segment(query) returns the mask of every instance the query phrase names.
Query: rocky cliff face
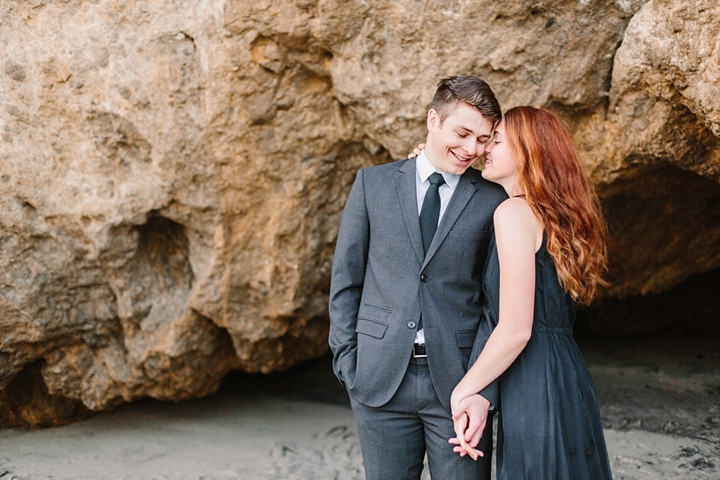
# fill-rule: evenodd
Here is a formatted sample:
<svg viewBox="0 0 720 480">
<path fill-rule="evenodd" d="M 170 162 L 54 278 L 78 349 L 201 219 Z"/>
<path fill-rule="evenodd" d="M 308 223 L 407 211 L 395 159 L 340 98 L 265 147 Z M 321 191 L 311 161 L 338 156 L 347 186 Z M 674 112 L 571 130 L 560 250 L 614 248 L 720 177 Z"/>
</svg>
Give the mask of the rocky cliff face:
<svg viewBox="0 0 720 480">
<path fill-rule="evenodd" d="M 231 369 L 270 372 L 322 354 L 326 348 L 329 273 L 339 217 L 356 168 L 402 158 L 424 135 L 424 117 L 437 79 L 452 73 L 474 73 L 492 84 L 504 108 L 525 103 L 550 108 L 567 118 L 605 204 L 612 231 L 612 285 L 606 294 L 606 307 L 621 298 L 665 292 L 691 277 L 720 267 L 720 97 L 717 93 L 720 73 L 720 8 L 714 0 L 688 0 L 401 2 L 382 0 L 237 0 L 138 2 L 17 0 L 0 5 L 0 311 L 0 411 L 6 425 L 45 425 L 142 397 L 177 400 L 211 393 Z M 595 313 L 584 320 L 586 328 L 602 333 L 618 331 Z M 622 332 L 653 331 L 653 322 L 637 315 Z"/>
</svg>

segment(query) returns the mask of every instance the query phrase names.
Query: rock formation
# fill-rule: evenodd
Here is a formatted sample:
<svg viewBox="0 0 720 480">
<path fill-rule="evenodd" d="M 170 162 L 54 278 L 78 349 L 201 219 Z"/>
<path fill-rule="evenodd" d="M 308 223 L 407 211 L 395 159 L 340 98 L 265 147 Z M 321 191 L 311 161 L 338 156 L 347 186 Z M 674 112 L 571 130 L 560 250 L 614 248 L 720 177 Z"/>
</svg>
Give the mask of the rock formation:
<svg viewBox="0 0 720 480">
<path fill-rule="evenodd" d="M 121 2 L 109 0 L 18 0 L 0 4 L 0 276 L 0 417 L 5 425 L 50 425 L 142 397 L 176 400 L 212 393 L 229 370 L 271 372 L 322 354 L 326 349 L 329 274 L 339 216 L 357 168 L 401 158 L 424 137 L 424 117 L 437 80 L 451 73 L 474 73 L 488 80 L 505 108 L 526 103 L 555 110 L 569 122 L 603 201 L 612 231 L 610 285 L 599 310 L 585 318 L 583 327 L 603 334 L 656 332 L 653 319 L 613 314 L 618 299 L 664 293 L 690 278 L 720 268 L 720 97 L 717 90 L 720 73 L 720 8 L 714 0 L 674 0 L 403 2 L 384 0 L 268 0 Z M 707 321 L 708 330 L 717 334 L 719 321 Z"/>
</svg>

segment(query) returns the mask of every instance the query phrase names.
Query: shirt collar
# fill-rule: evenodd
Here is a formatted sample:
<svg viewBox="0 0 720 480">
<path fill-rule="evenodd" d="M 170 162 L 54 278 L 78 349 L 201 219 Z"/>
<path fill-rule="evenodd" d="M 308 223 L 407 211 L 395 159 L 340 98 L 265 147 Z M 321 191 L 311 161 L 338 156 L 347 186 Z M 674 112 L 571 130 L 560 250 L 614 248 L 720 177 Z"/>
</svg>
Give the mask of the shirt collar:
<svg viewBox="0 0 720 480">
<path fill-rule="evenodd" d="M 427 157 L 423 149 L 416 159 L 416 167 L 417 173 L 422 183 L 426 182 L 431 174 L 437 171 Z M 444 172 L 442 174 L 447 185 L 454 190 L 458 183 L 461 176 Z"/>
</svg>

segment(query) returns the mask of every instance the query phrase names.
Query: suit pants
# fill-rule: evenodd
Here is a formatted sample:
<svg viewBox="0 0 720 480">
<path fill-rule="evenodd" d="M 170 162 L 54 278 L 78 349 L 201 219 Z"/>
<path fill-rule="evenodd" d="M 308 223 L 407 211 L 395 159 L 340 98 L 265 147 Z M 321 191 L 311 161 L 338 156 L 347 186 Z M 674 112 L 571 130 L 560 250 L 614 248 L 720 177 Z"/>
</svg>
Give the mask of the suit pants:
<svg viewBox="0 0 720 480">
<path fill-rule="evenodd" d="M 490 468 L 492 452 L 492 417 L 488 418 L 486 429 L 478 447 L 485 455 L 474 462 L 469 456 L 461 457 L 453 451 L 453 447 L 447 440 L 455 436 L 451 415 L 442 405 L 434 390 L 426 358 L 413 358 L 398 390 L 388 403 L 380 407 L 370 407 L 350 399 L 358 429 L 360 443 L 367 480 L 420 480 L 426 450 L 431 478 L 437 480 L 490 480 Z"/>
</svg>

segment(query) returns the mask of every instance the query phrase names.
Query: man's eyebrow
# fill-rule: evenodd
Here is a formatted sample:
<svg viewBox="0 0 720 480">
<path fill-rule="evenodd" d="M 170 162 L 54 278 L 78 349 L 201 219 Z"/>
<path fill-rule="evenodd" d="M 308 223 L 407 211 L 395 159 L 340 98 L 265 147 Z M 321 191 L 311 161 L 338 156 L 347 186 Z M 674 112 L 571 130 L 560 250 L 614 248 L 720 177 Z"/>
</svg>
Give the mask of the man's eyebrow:
<svg viewBox="0 0 720 480">
<path fill-rule="evenodd" d="M 472 129 L 462 125 L 458 125 L 457 128 L 461 129 L 471 134 L 475 133 L 474 132 Z"/>
</svg>

